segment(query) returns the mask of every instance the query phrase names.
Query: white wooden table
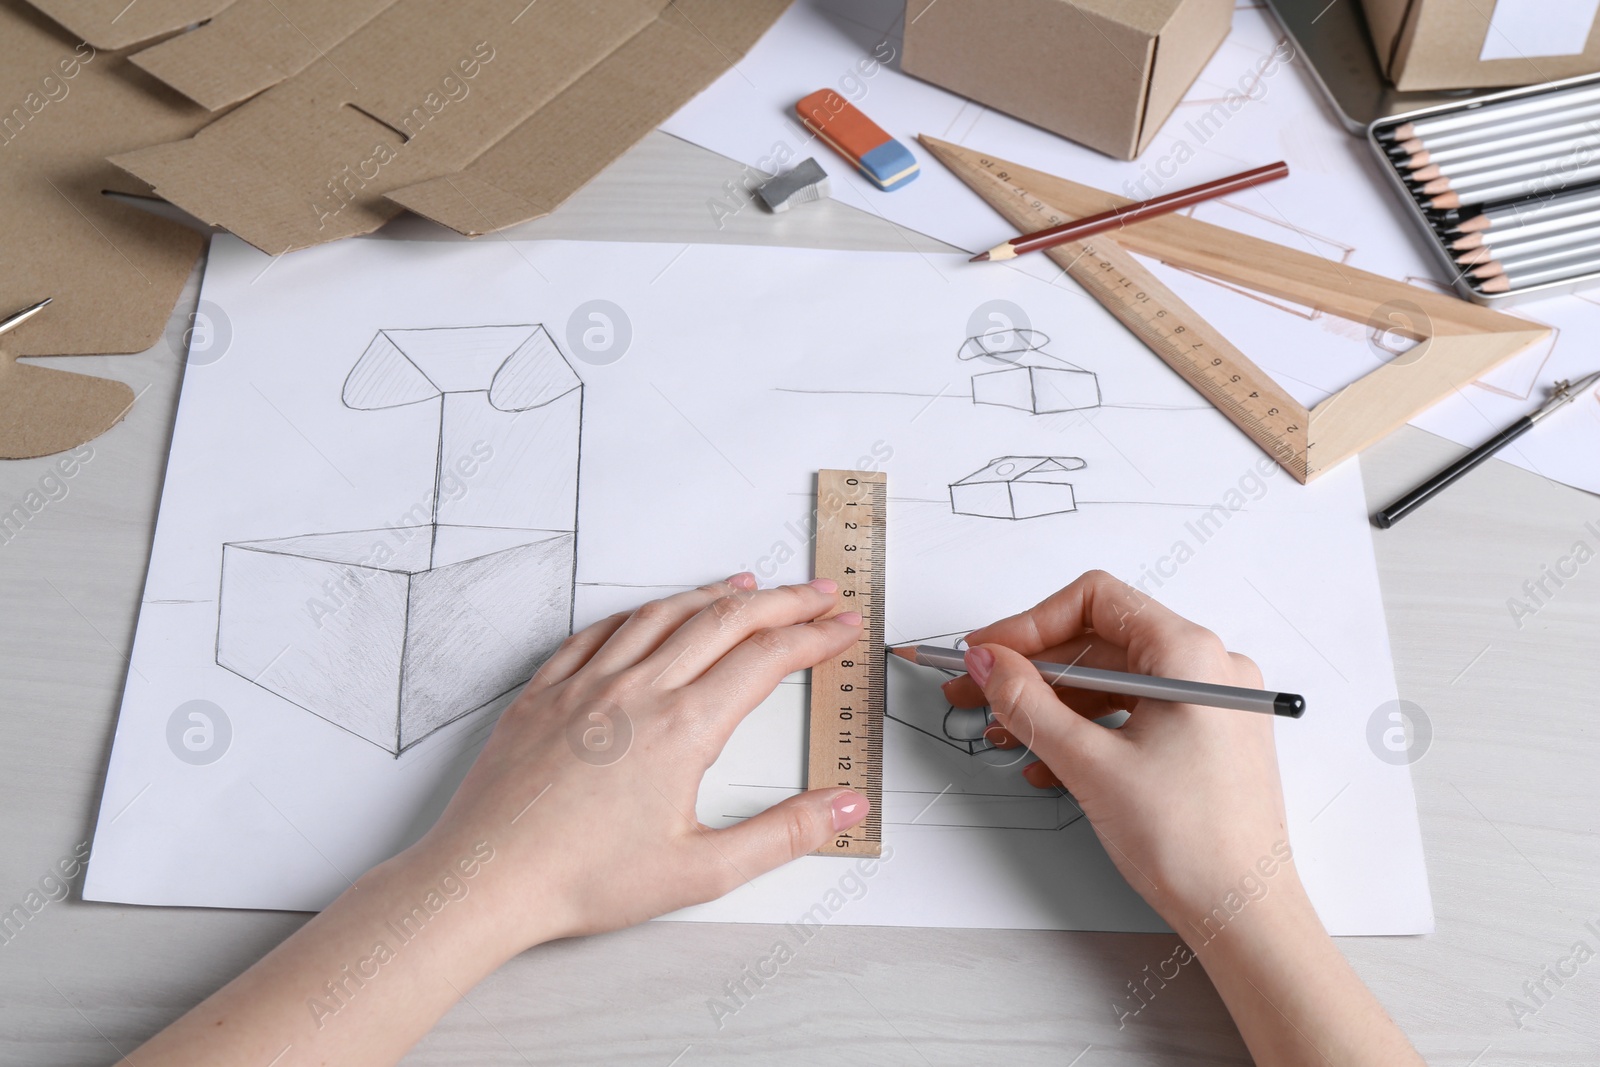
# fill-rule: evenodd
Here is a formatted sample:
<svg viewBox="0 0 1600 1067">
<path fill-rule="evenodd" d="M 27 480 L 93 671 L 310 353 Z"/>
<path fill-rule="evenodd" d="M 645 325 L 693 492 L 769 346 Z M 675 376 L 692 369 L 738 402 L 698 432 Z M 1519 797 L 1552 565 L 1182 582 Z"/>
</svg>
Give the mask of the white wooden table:
<svg viewBox="0 0 1600 1067">
<path fill-rule="evenodd" d="M 1600 956 L 1600 869 L 1600 562 L 1590 562 L 1519 628 L 1506 603 L 1582 538 L 1599 549 L 1600 499 L 1494 461 L 1398 527 L 1374 535 L 1401 695 L 1425 709 L 1435 730 L 1431 748 L 1413 767 L 1439 927 L 1431 937 L 1344 940 L 1343 949 L 1433 1064 L 1600 1064 L 1600 958 L 1546 986 L 1545 1004 L 1519 1028 L 1507 1003 L 1584 940 Z M 1189 967 L 1121 1030 L 1113 1006 L 1142 968 L 1169 956 L 1174 936 L 857 928 L 827 928 L 719 1031 L 707 1003 L 773 942 L 772 927 L 658 923 L 604 937 L 547 946 L 518 958 L 474 991 L 405 1062 L 417 1064 L 798 1064 L 1176 1064 L 1249 1062 L 1241 1042 L 1201 970 Z M 0 548 L 0 693 L 6 734 L 0 749 L 0 911 L 20 901 L 58 861 L 91 838 L 150 545 L 180 376 L 180 359 L 165 342 L 141 355 L 48 361 L 129 382 L 141 397 L 125 422 L 92 443 L 93 457 L 66 484 L 68 489 Z M 108 1064 L 230 978 L 304 921 L 305 915 L 128 907 L 81 902 L 76 883 L 70 898 L 49 904 L 0 948 L 0 1064 Z M 720 157 L 656 133 L 553 215 L 514 235 L 791 244 L 851 249 L 943 246 L 831 201 L 774 217 L 752 206 L 718 226 L 707 204 L 742 168 Z M 1387 502 L 1461 449 L 1407 427 L 1360 458 L 1372 504 Z M 37 485 L 50 460 L 0 463 L 0 511 Z M 427 225 L 403 220 L 386 233 L 437 237 Z M 195 299 L 194 282 L 174 316 L 174 333 Z"/>
</svg>

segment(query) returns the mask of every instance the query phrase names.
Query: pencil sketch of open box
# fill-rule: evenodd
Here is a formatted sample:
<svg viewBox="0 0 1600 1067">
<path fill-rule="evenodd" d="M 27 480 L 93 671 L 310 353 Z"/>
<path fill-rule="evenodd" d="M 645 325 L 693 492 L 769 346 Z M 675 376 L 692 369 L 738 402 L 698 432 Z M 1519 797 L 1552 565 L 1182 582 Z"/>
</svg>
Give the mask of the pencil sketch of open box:
<svg viewBox="0 0 1600 1067">
<path fill-rule="evenodd" d="M 1050 338 L 1038 330 L 1023 328 L 997 330 L 967 338 L 956 355 L 962 361 L 976 361 L 980 366 L 1001 368 L 980 370 L 970 378 L 974 404 L 1010 407 L 1037 415 L 1081 411 L 1099 407 L 1102 399 L 1097 374 L 1044 350 Z"/>
<path fill-rule="evenodd" d="M 436 730 L 518 688 L 571 630 L 583 383 L 541 325 L 380 330 L 355 364 L 343 384 L 343 404 L 356 412 L 431 403 L 438 411 L 433 467 L 418 483 L 430 485 L 400 524 L 224 544 L 216 663 L 397 756 Z M 459 476 L 471 468 L 470 489 L 458 493 Z M 392 520 L 395 510 L 373 519 Z"/>
<path fill-rule="evenodd" d="M 883 790 L 883 820 L 886 825 L 1049 831 L 1061 831 L 1083 818 L 1083 811 L 1065 789 L 1036 789 L 1018 771 L 1036 758 L 1024 747 L 997 749 L 987 732 L 995 720 L 989 708 L 957 708 L 930 681 L 928 668 L 914 666 L 890 656 L 886 673 L 885 758 L 893 770 L 893 787 Z M 964 631 L 932 635 L 909 643 L 966 650 Z M 948 680 L 958 676 L 957 672 L 941 671 Z"/>
</svg>

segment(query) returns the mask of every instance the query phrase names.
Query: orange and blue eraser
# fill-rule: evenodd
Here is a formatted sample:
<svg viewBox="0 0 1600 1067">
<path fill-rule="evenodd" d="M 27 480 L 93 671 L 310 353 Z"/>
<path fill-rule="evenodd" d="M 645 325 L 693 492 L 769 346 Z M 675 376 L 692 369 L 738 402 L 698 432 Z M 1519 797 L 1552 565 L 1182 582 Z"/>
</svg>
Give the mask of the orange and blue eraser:
<svg viewBox="0 0 1600 1067">
<path fill-rule="evenodd" d="M 796 111 L 804 126 L 853 164 L 874 184 L 885 191 L 896 189 L 915 179 L 921 168 L 910 151 L 834 90 L 822 89 L 806 96 L 796 104 Z"/>
</svg>

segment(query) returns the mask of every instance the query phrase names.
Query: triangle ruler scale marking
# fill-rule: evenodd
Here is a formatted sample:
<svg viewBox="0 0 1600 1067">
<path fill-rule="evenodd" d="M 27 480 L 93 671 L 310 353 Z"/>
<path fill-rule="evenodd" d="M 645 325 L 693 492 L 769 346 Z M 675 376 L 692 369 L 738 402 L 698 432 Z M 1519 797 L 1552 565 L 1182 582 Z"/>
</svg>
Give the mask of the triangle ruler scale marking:
<svg viewBox="0 0 1600 1067">
<path fill-rule="evenodd" d="M 1549 334 L 1548 327 L 1182 215 L 1168 214 L 1044 251 L 1070 276 L 1299 481 L 1307 483 Z M 1417 340 L 1415 347 L 1307 409 L 1160 281 L 1132 253 Z M 1022 234 L 1134 202 L 1127 199 L 924 135 L 920 142 Z"/>
</svg>

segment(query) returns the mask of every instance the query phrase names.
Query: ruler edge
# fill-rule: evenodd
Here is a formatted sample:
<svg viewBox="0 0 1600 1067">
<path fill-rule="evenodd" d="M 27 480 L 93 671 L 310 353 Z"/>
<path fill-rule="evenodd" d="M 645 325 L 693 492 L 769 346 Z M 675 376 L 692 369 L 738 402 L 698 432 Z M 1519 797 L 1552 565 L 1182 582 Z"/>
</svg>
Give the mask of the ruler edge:
<svg viewBox="0 0 1600 1067">
<path fill-rule="evenodd" d="M 1135 258 L 1135 254 L 1106 235 L 1096 235 L 1085 242 L 1044 250 L 1053 260 L 1146 347 L 1261 450 L 1300 483 L 1308 482 L 1324 469 L 1312 467 L 1310 458 L 1312 411 L 1301 404 L 1211 322 L 1178 295 Z M 1285 445 L 1284 439 L 1261 432 L 1266 440 L 1257 437 L 1258 433 L 1211 397 L 1196 377 L 1204 374 L 1173 363 L 1116 310 L 1093 294 L 1100 288 L 1083 261 L 1099 257 L 1113 262 L 1121 274 L 1135 279 L 1167 306 L 1188 314 L 1204 326 L 1211 338 L 1225 346 L 1224 357 L 1236 364 L 1276 394 L 1280 409 L 1301 416 L 1303 439 Z M 1084 254 L 1067 263 L 1063 251 L 1074 247 L 1081 248 Z M 1294 453 L 1288 461 L 1279 452 L 1285 447 Z M 1102 246 L 1092 243 L 1103 239 Z"/>
</svg>

